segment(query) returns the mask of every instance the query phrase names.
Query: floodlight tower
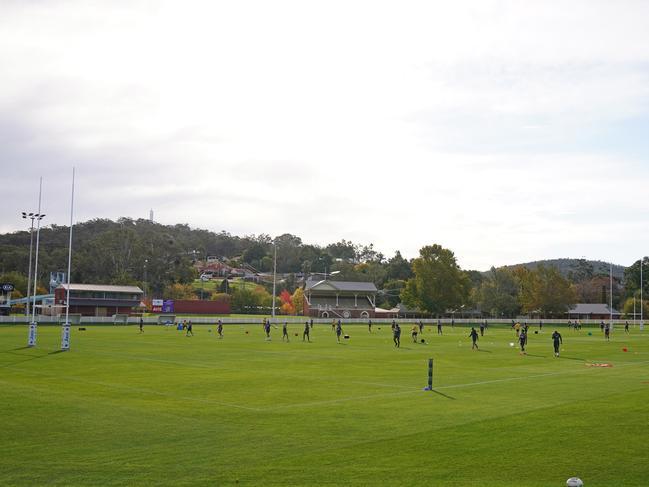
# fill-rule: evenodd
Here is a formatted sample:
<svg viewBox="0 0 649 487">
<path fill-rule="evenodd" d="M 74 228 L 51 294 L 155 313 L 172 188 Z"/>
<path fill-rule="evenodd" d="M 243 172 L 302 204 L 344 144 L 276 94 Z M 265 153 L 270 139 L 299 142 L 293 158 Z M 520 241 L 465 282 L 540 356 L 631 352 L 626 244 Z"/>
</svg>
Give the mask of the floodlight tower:
<svg viewBox="0 0 649 487">
<path fill-rule="evenodd" d="M 644 307 L 643 296 L 643 266 L 645 257 L 643 256 L 640 260 L 640 316 L 640 330 L 644 330 L 643 311 Z"/>
<path fill-rule="evenodd" d="M 29 299 L 31 288 L 32 257 L 33 245 L 33 239 L 34 219 L 37 218 L 36 213 L 30 212 L 31 213 L 22 212 L 22 219 L 31 219 L 30 236 L 29 266 L 28 271 L 28 284 L 26 294 L 26 298 L 25 315 L 29 317 L 30 315 L 30 306 Z"/>
<path fill-rule="evenodd" d="M 33 290 L 32 299 L 32 315 L 29 327 L 28 346 L 31 347 L 36 345 L 37 337 L 36 309 L 36 295 L 37 287 L 39 247 L 40 235 L 40 222 L 46 215 L 41 213 L 42 191 L 42 176 L 39 183 L 39 194 L 38 211 L 34 216 L 37 222 L 36 243 Z M 27 299 L 29 301 L 29 289 Z"/>
</svg>

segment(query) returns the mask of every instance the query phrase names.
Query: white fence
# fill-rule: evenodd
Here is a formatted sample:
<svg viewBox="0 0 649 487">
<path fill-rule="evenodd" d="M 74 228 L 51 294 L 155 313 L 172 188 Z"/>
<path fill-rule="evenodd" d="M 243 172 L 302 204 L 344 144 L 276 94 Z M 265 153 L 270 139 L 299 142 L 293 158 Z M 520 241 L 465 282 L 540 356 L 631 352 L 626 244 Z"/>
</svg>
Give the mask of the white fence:
<svg viewBox="0 0 649 487">
<path fill-rule="evenodd" d="M 212 316 L 202 317 L 193 316 L 189 317 L 176 316 L 176 322 L 187 320 L 195 324 L 215 324 L 219 319 L 224 324 L 257 324 L 261 325 L 263 318 L 258 316 L 244 317 L 216 317 Z M 115 325 L 114 317 L 102 317 L 82 316 L 81 325 Z M 285 321 L 291 324 L 302 324 L 306 321 L 311 321 L 310 317 L 290 316 L 277 316 L 270 322 L 281 323 Z M 0 316 L 0 324 L 27 324 L 30 319 L 25 316 L 15 315 L 11 316 Z M 396 318 L 395 321 L 401 324 L 408 323 L 417 323 L 421 321 L 428 326 L 436 326 L 437 319 Z M 64 321 L 63 317 L 59 318 L 50 316 L 36 316 L 37 323 L 45 325 L 53 325 L 60 324 Z M 478 326 L 483 319 L 458 318 L 454 320 L 454 324 L 460 326 L 467 325 Z M 567 325 L 568 319 L 542 319 L 543 326 Z M 487 319 L 488 325 L 505 326 L 511 326 L 511 320 Z M 361 318 L 341 319 L 346 324 L 356 324 L 367 325 L 369 319 Z M 315 325 L 330 324 L 338 318 L 312 318 Z M 144 325 L 158 325 L 158 316 L 143 317 Z M 390 324 L 394 318 L 371 318 L 372 324 Z M 582 326 L 598 326 L 602 320 L 581 320 Z M 631 325 L 640 323 L 638 321 L 620 319 L 611 321 L 614 325 L 619 324 L 623 325 L 627 320 Z M 131 326 L 139 323 L 140 317 L 131 315 L 126 322 Z M 540 320 L 527 320 L 527 324 L 531 327 L 538 327 Z M 445 318 L 441 320 L 443 326 L 451 326 L 451 319 Z M 526 320 L 518 320 L 522 325 Z M 124 325 L 123 321 L 115 326 Z M 608 323 L 608 318 L 603 322 Z"/>
</svg>

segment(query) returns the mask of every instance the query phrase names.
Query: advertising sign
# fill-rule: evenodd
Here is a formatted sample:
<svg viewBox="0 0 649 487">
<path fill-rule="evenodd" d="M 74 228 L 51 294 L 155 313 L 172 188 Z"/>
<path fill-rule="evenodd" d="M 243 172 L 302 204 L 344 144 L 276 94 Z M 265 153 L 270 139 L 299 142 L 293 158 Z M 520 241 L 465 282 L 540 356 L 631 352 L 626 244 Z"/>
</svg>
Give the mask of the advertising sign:
<svg viewBox="0 0 649 487">
<path fill-rule="evenodd" d="M 154 312 L 161 312 L 163 307 L 163 300 L 161 299 L 153 299 L 152 302 L 152 307 L 151 311 Z"/>
<path fill-rule="evenodd" d="M 174 311 L 174 301 L 172 300 L 164 300 L 162 307 L 162 312 L 165 313 L 173 313 Z"/>
</svg>

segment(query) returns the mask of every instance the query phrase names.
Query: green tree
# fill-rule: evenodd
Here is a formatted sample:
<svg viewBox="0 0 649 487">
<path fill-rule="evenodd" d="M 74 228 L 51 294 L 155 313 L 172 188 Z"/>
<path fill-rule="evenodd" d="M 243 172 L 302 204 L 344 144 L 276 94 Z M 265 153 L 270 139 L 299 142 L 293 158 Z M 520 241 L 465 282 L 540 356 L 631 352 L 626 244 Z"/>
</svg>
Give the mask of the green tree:
<svg viewBox="0 0 649 487">
<path fill-rule="evenodd" d="M 387 267 L 386 279 L 391 280 L 400 280 L 404 281 L 412 277 L 412 270 L 410 262 L 406 259 L 402 257 L 401 253 L 397 250 L 392 258 L 388 260 Z"/>
<path fill-rule="evenodd" d="M 163 292 L 164 299 L 184 300 L 188 300 L 195 299 L 195 294 L 193 286 L 188 284 L 174 283 L 166 286 Z"/>
<path fill-rule="evenodd" d="M 524 313 L 540 312 L 544 317 L 564 313 L 577 302 L 577 295 L 574 288 L 567 279 L 563 277 L 558 269 L 554 266 L 539 265 L 534 271 L 518 267 L 515 272 L 519 280 L 520 288 L 520 302 Z"/>
<path fill-rule="evenodd" d="M 520 312 L 521 306 L 519 303 L 519 285 L 512 271 L 506 268 L 497 269 L 492 267 L 488 276 L 483 280 L 478 289 L 476 297 L 477 303 L 482 310 L 495 317 L 501 317 L 505 316 L 510 317 L 515 316 Z"/>
<path fill-rule="evenodd" d="M 634 319 L 634 298 L 632 297 L 625 300 L 621 311 L 626 317 L 630 319 Z M 642 315 L 643 319 L 647 319 L 649 321 L 649 300 L 644 300 L 644 306 L 642 310 Z M 641 314 L 640 299 L 636 297 L 635 302 L 635 319 L 640 319 Z"/>
<path fill-rule="evenodd" d="M 468 296 L 470 285 L 468 277 L 458 266 L 453 252 L 436 244 L 421 248 L 419 257 L 414 259 L 412 265 L 414 276 L 406 282 L 406 286 L 401 295 L 402 300 L 406 306 L 438 315 L 444 314 L 447 310 L 456 308 L 465 302 Z"/>
</svg>

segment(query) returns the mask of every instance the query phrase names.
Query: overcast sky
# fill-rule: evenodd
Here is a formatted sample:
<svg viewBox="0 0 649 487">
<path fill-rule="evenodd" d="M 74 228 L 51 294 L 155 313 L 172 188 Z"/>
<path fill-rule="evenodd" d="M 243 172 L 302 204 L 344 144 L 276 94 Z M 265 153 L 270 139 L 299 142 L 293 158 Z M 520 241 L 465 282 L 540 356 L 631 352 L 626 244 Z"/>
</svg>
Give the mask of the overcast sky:
<svg viewBox="0 0 649 487">
<path fill-rule="evenodd" d="M 396 249 L 413 258 L 424 244 L 438 243 L 454 251 L 462 268 L 480 269 L 546 258 L 583 257 L 628 265 L 649 251 L 649 3 L 645 1 L 429 2 L 133 1 L 74 1 L 0 0 L 0 157 L 3 200 L 0 233 L 27 228 L 19 212 L 36 210 L 39 175 L 44 177 L 43 206 L 47 224 L 68 224 L 72 165 L 77 171 L 75 221 L 117 217 L 147 218 L 151 207 L 158 223 L 178 223 L 236 234 L 296 234 L 309 243 L 325 244 L 343 239 L 374 246 L 390 257 Z"/>
</svg>

